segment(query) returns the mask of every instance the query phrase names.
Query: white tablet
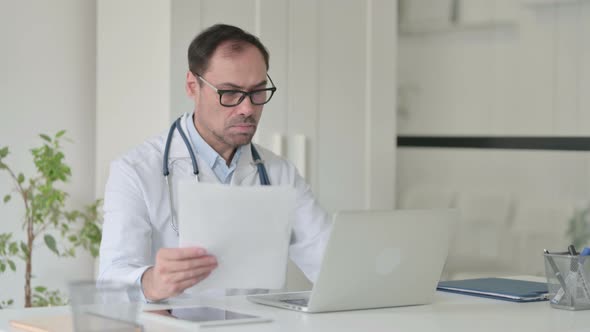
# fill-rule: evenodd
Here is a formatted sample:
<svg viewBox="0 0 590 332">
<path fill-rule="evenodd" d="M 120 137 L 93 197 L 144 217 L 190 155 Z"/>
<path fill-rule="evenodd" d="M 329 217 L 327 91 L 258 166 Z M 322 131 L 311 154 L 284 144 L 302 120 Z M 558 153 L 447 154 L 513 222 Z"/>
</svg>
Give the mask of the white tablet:
<svg viewBox="0 0 590 332">
<path fill-rule="evenodd" d="M 196 306 L 194 307 L 188 307 L 153 310 L 147 310 L 142 313 L 142 317 L 144 321 L 151 320 L 157 321 L 166 324 L 170 324 L 178 327 L 193 328 L 197 326 L 203 327 L 208 326 L 213 326 L 237 324 L 255 323 L 262 322 L 269 322 L 273 319 L 228 310 L 224 309 L 206 306 Z"/>
</svg>

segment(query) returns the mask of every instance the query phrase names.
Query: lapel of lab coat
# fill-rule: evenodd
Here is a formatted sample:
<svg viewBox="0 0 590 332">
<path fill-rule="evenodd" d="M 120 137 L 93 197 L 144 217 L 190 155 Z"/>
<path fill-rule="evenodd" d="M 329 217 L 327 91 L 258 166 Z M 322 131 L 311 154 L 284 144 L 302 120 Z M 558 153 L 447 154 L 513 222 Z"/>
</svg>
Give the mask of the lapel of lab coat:
<svg viewBox="0 0 590 332">
<path fill-rule="evenodd" d="M 230 185 L 241 185 L 252 186 L 260 183 L 256 165 L 254 164 L 251 149 L 251 145 L 250 144 L 243 146 L 240 158 L 231 180 Z"/>
</svg>

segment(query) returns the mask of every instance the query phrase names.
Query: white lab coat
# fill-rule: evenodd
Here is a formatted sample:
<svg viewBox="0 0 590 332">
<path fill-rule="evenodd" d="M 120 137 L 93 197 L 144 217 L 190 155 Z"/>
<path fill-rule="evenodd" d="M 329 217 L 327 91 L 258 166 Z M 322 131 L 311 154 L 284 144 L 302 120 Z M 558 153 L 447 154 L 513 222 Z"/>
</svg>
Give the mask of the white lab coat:
<svg viewBox="0 0 590 332">
<path fill-rule="evenodd" d="M 178 247 L 178 236 L 171 226 L 171 210 L 169 200 L 169 190 L 162 172 L 163 156 L 167 133 L 148 140 L 112 163 L 104 197 L 104 220 L 102 240 L 100 251 L 100 265 L 99 282 L 114 280 L 129 283 L 138 283 L 140 277 L 146 269 L 154 264 L 157 251 L 161 248 Z M 316 279 L 331 226 L 328 215 L 317 203 L 309 187 L 290 162 L 257 145 L 256 148 L 265 164 L 271 185 L 289 185 L 296 189 L 296 209 L 289 252 L 289 256 L 312 282 Z M 194 180 L 189 153 L 177 129 L 172 139 L 168 162 L 173 191 L 178 187 L 178 181 Z M 251 186 L 260 185 L 259 176 L 256 167 L 253 163 L 250 146 L 243 149 L 230 185 Z M 199 171 L 199 182 L 218 183 L 219 181 L 209 166 L 196 154 Z M 192 120 L 191 114 L 185 113 L 181 122 L 183 130 L 188 133 L 187 122 Z"/>
</svg>

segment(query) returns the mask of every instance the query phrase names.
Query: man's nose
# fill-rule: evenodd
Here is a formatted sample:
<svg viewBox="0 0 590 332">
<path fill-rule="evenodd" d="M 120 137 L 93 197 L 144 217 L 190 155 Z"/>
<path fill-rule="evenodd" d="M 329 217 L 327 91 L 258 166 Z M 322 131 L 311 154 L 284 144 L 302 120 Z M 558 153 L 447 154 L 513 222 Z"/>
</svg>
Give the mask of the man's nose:
<svg viewBox="0 0 590 332">
<path fill-rule="evenodd" d="M 236 107 L 237 113 L 243 115 L 247 117 L 253 114 L 257 106 L 253 104 L 252 103 L 249 96 L 246 96 L 242 102 L 238 105 Z"/>
</svg>

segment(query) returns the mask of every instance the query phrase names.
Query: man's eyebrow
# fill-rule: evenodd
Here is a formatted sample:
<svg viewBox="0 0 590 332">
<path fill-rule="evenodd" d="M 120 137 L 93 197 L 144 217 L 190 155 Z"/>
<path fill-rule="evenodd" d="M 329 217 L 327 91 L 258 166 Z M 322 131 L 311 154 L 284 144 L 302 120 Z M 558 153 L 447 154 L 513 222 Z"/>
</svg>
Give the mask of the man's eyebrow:
<svg viewBox="0 0 590 332">
<path fill-rule="evenodd" d="M 218 85 L 223 88 L 229 88 L 239 90 L 246 90 L 246 88 L 242 86 L 237 85 L 229 82 L 225 82 Z M 268 83 L 266 79 L 251 87 L 253 88 L 257 88 L 262 86 L 266 86 L 267 82 Z"/>
</svg>

